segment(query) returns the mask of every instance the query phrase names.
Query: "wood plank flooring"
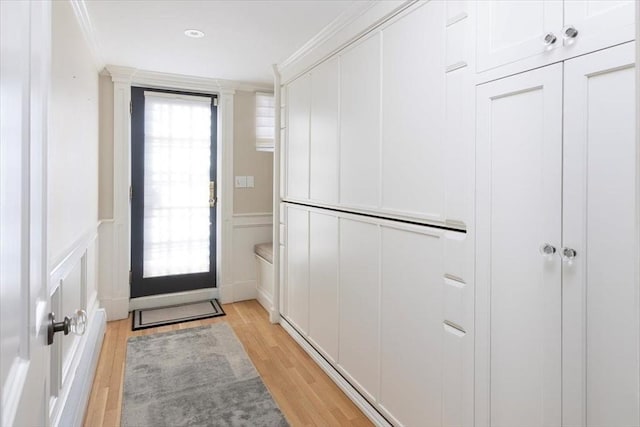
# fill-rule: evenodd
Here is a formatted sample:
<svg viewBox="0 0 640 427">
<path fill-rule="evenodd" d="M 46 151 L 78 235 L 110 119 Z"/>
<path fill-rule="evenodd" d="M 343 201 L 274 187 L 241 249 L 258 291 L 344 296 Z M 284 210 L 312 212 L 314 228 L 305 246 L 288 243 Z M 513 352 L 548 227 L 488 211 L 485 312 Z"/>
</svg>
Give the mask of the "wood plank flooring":
<svg viewBox="0 0 640 427">
<path fill-rule="evenodd" d="M 255 300 L 223 305 L 226 316 L 131 332 L 131 318 L 108 323 L 84 423 L 86 427 L 120 426 L 126 345 L 129 337 L 200 326 L 226 321 L 233 329 L 289 423 L 293 426 L 372 426 L 371 422 L 362 413 L 342 392 L 333 382 L 279 325 L 270 324 L 265 310 Z"/>
</svg>

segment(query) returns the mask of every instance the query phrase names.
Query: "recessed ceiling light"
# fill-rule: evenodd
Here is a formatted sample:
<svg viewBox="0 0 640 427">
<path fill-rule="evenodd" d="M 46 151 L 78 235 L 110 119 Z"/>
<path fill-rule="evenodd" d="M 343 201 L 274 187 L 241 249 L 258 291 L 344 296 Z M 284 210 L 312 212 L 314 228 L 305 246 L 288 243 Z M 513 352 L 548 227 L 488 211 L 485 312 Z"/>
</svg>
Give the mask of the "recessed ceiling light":
<svg viewBox="0 0 640 427">
<path fill-rule="evenodd" d="M 184 33 L 187 37 L 196 38 L 201 38 L 205 35 L 203 31 L 195 29 L 188 29 L 184 31 Z"/>
</svg>

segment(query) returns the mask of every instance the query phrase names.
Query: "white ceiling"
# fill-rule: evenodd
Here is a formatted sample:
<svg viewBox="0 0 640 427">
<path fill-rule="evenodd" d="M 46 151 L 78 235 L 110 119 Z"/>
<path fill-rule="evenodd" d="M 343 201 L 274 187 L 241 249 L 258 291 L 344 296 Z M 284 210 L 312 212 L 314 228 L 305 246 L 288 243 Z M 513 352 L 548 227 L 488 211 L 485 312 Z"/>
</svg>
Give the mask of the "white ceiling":
<svg viewBox="0 0 640 427">
<path fill-rule="evenodd" d="M 271 65 L 285 59 L 351 6 L 353 2 L 349 0 L 238 0 L 234 1 L 212 0 L 208 1 L 144 0 L 115 1 L 111 0 L 87 0 L 85 4 L 91 21 L 99 55 L 104 63 L 160 72 L 260 83 L 271 83 L 273 78 Z M 187 38 L 184 34 L 184 29 L 198 29 L 205 32 L 205 37 L 200 39 Z"/>
</svg>

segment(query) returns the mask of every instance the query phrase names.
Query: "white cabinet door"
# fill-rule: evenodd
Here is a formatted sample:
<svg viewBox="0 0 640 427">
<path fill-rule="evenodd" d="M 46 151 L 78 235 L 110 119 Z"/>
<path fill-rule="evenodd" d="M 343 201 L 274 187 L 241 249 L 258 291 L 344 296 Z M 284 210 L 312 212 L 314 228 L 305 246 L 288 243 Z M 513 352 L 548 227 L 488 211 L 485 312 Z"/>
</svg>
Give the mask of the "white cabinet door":
<svg viewBox="0 0 640 427">
<path fill-rule="evenodd" d="M 444 17 L 445 4 L 441 2 L 428 2 L 383 30 L 382 85 L 382 209 L 393 213 L 439 221 L 443 221 L 445 192 L 444 171 L 446 167 L 444 157 L 445 92 L 444 53 L 445 34 Z"/>
<path fill-rule="evenodd" d="M 341 56 L 340 85 L 340 203 L 348 207 L 375 209 L 379 207 L 380 189 L 380 53 L 381 35 L 377 34 L 344 52 Z"/>
<path fill-rule="evenodd" d="M 380 327 L 379 319 L 380 307 L 380 234 L 378 225 L 350 219 L 340 218 L 339 265 L 339 352 L 338 363 L 343 372 L 370 400 L 377 401 L 379 394 L 379 347 Z"/>
<path fill-rule="evenodd" d="M 562 45 L 560 32 L 563 27 L 563 2 L 559 0 L 533 0 L 529 1 L 507 0 L 488 0 L 477 2 L 477 51 L 478 71 L 483 71 L 496 67 L 539 55 L 548 55 L 550 51 Z M 550 49 L 544 42 L 545 36 L 551 32 L 555 33 L 557 39 Z"/>
<path fill-rule="evenodd" d="M 571 26 L 579 32 L 575 38 L 566 38 L 563 31 L 563 42 L 567 50 L 567 55 L 572 56 L 586 53 L 632 40 L 635 38 L 635 13 L 633 0 L 566 0 L 564 4 L 564 18 L 565 30 Z"/>
<path fill-rule="evenodd" d="M 338 321 L 339 317 L 338 308 L 338 218 L 329 211 L 322 213 L 313 210 L 310 214 L 309 261 L 309 338 L 334 362 L 338 359 Z"/>
<path fill-rule="evenodd" d="M 561 264 L 558 256 L 546 258 L 538 250 L 545 242 L 559 249 L 561 240 L 562 102 L 562 64 L 557 64 L 480 86 L 477 90 L 477 167 L 476 328 L 476 421 L 478 426 L 555 426 L 561 423 Z"/>
<path fill-rule="evenodd" d="M 565 66 L 563 244 L 577 253 L 572 263 L 564 262 L 563 270 L 563 424 L 569 426 L 640 426 L 639 363 L 639 260 L 638 174 L 638 149 L 636 141 L 636 127 L 634 44 L 629 43 L 568 61 Z"/>
<path fill-rule="evenodd" d="M 338 203 L 338 178 L 339 174 L 338 143 L 339 79 L 340 64 L 339 57 L 334 57 L 315 68 L 311 74 L 311 110 L 310 165 L 310 200 L 333 204 Z"/>
<path fill-rule="evenodd" d="M 398 425 L 413 426 L 442 426 L 442 380 L 443 362 L 442 339 L 442 307 L 443 245 L 439 230 L 425 227 L 397 226 L 399 227 L 382 226 L 382 252 L 381 358 L 380 365 L 381 378 L 380 403 Z"/>
<path fill-rule="evenodd" d="M 308 331 L 309 293 L 309 214 L 305 208 L 297 208 L 289 206 L 287 210 L 287 222 L 286 226 L 287 234 L 286 251 L 287 255 L 287 307 L 288 317 L 302 334 L 306 335 Z"/>
<path fill-rule="evenodd" d="M 287 88 L 288 122 L 286 148 L 286 194 L 288 198 L 305 200 L 309 198 L 309 138 L 310 120 L 311 80 L 310 75 L 306 74 L 291 82 Z"/>
</svg>

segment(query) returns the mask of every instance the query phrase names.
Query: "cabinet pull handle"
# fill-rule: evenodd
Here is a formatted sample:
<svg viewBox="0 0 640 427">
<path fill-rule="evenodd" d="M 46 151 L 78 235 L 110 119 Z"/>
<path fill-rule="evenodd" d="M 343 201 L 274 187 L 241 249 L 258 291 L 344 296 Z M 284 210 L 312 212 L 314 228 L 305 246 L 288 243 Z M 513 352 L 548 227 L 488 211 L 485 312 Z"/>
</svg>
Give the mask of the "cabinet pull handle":
<svg viewBox="0 0 640 427">
<path fill-rule="evenodd" d="M 552 32 L 550 32 L 546 34 L 543 39 L 545 45 L 549 47 L 556 43 L 557 39 L 556 35 Z"/>
<path fill-rule="evenodd" d="M 566 247 L 562 247 L 561 250 L 560 254 L 564 262 L 570 265 L 572 264 L 577 255 L 577 254 L 576 250 L 571 248 Z"/>
<path fill-rule="evenodd" d="M 548 260 L 549 260 L 553 257 L 556 252 L 556 248 L 552 245 L 548 243 L 545 243 L 540 246 L 539 250 L 542 255 Z"/>
<path fill-rule="evenodd" d="M 563 31 L 563 38 L 567 40 L 576 38 L 579 32 L 578 31 L 574 26 L 570 25 L 566 27 L 565 27 Z"/>
</svg>

